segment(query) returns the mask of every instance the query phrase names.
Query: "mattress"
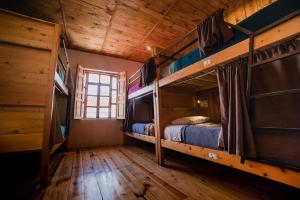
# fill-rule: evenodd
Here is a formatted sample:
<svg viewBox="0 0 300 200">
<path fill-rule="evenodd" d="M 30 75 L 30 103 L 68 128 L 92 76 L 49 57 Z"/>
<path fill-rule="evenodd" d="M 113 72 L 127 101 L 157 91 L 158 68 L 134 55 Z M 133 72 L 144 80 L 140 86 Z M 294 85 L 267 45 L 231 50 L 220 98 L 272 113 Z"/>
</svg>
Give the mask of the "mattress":
<svg viewBox="0 0 300 200">
<path fill-rule="evenodd" d="M 128 92 L 128 94 L 130 94 L 140 89 L 141 87 L 140 88 L 139 83 L 137 83 L 129 87 Z"/>
<path fill-rule="evenodd" d="M 164 139 L 172 141 L 180 142 L 197 146 L 220 150 L 224 148 L 223 138 L 220 124 L 208 123 L 201 123 L 203 124 L 189 125 L 171 125 L 166 127 L 164 133 Z"/>
<path fill-rule="evenodd" d="M 133 123 L 132 128 L 132 132 L 141 134 L 151 136 L 155 136 L 155 128 L 153 123 Z"/>
<path fill-rule="evenodd" d="M 257 31 L 266 26 L 297 10 L 300 8 L 300 1 L 286 0 L 278 0 L 278 1 L 270 5 L 256 13 L 236 25 L 238 25 L 252 31 Z M 221 48 L 214 51 L 209 54 L 204 55 L 200 55 L 199 49 L 197 48 L 191 51 L 177 60 L 170 64 L 168 67 L 172 69 L 168 70 L 172 73 L 176 72 L 205 58 L 223 50 L 237 43 L 238 43 L 247 38 L 247 36 L 239 31 L 233 30 L 235 37 L 229 41 Z M 162 78 L 166 76 L 166 74 L 162 74 Z M 276 13 L 276 15 L 273 14 Z"/>
</svg>

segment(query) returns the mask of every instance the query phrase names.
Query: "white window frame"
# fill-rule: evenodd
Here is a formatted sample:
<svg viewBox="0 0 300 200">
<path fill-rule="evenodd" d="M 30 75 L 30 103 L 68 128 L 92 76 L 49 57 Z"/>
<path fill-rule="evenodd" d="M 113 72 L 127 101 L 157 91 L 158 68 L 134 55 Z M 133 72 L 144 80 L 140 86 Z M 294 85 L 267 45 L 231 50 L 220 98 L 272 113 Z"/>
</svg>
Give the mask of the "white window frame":
<svg viewBox="0 0 300 200">
<path fill-rule="evenodd" d="M 96 70 L 84 69 L 84 85 L 83 90 L 84 98 L 83 109 L 84 107 L 83 114 L 83 119 L 116 119 L 117 117 L 117 99 L 118 89 L 117 85 L 119 77 L 117 72 L 113 72 L 98 70 Z M 93 96 L 97 97 L 97 105 L 95 106 L 88 106 L 87 104 L 87 100 L 88 96 Z M 97 83 L 89 82 L 88 78 L 89 74 L 98 74 L 99 76 L 99 82 Z M 95 95 L 88 94 L 88 85 L 97 85 L 97 94 Z M 87 107 L 96 108 L 96 117 L 87 117 Z M 108 106 L 100 106 L 100 97 L 108 97 L 109 101 Z M 109 96 L 101 95 L 101 86 L 109 86 Z M 110 77 L 110 82 L 109 84 L 101 83 L 100 78 L 101 75 L 105 75 Z M 100 117 L 100 111 L 99 113 L 100 108 L 108 108 L 108 117 Z M 111 115 L 111 109 L 112 105 L 114 105 L 116 109 L 115 115 L 113 118 Z M 116 87 L 114 90 L 112 87 L 112 79 L 116 77 Z M 115 91 L 116 93 L 116 100 L 113 104 L 112 99 L 112 92 Z"/>
</svg>

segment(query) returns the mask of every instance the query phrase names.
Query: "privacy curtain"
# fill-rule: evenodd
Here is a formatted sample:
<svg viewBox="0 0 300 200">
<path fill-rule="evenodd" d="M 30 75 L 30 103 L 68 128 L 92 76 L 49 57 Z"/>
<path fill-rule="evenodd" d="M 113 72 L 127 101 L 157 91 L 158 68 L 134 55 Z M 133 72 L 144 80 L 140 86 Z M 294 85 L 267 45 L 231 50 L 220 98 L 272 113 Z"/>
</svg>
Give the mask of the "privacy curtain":
<svg viewBox="0 0 300 200">
<path fill-rule="evenodd" d="M 254 62 L 259 65 L 252 68 L 252 77 L 251 94 L 255 96 L 251 101 L 251 119 L 257 153 L 259 159 L 277 163 L 286 166 L 291 166 L 300 168 L 300 93 L 300 38 L 299 36 L 288 41 L 283 42 L 274 46 L 259 51 L 254 54 Z M 266 96 L 262 97 L 263 94 L 273 94 Z"/>
<path fill-rule="evenodd" d="M 140 87 L 144 87 L 152 83 L 153 81 L 156 77 L 156 66 L 155 61 L 153 57 L 151 57 L 145 62 L 141 69 L 140 83 Z"/>
<path fill-rule="evenodd" d="M 220 66 L 217 70 L 217 76 L 219 88 L 220 103 L 221 117 L 222 129 L 224 140 L 225 149 L 231 154 L 234 154 L 242 156 L 252 157 L 256 156 L 255 146 L 254 142 L 253 135 L 251 128 L 245 92 L 246 86 L 246 79 L 247 65 L 246 60 L 239 59 L 239 60 L 230 63 L 223 66 Z"/>
<path fill-rule="evenodd" d="M 132 128 L 134 113 L 134 102 L 133 100 L 129 100 L 126 107 L 125 120 L 123 122 L 123 132 L 132 132 Z"/>
<path fill-rule="evenodd" d="M 210 53 L 212 51 L 224 46 L 224 44 L 234 37 L 234 35 L 231 29 L 225 24 L 223 16 L 223 9 L 220 9 L 200 23 L 197 27 L 198 37 L 199 44 L 200 54 L 203 55 Z"/>
</svg>

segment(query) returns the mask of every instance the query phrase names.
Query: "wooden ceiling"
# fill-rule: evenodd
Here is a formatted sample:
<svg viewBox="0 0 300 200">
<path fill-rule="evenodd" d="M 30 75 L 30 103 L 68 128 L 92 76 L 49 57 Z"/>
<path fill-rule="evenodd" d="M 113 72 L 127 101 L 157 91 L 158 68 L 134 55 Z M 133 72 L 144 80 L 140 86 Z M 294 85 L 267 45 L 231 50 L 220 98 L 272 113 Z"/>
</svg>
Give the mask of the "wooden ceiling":
<svg viewBox="0 0 300 200">
<path fill-rule="evenodd" d="M 64 34 L 67 41 L 68 48 L 79 49 L 84 51 L 125 58 L 131 60 L 140 61 L 144 61 L 150 56 L 151 52 L 147 47 L 154 47 L 165 48 L 177 39 L 195 27 L 199 22 L 219 8 L 225 8 L 225 14 L 228 22 L 235 23 L 241 20 L 275 0 L 50 0 L 4 0 L 0 2 L 0 7 L 34 17 L 62 24 Z"/>
</svg>

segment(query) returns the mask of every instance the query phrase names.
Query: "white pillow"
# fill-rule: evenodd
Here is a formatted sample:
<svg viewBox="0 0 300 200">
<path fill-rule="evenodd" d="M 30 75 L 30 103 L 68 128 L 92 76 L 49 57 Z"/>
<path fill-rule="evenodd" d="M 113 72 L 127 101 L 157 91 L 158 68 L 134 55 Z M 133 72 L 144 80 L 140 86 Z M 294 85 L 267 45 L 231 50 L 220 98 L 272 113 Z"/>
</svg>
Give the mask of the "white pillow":
<svg viewBox="0 0 300 200">
<path fill-rule="evenodd" d="M 189 117 L 184 117 L 173 120 L 171 123 L 175 125 L 188 125 L 204 123 L 209 121 L 210 119 L 209 117 L 203 116 L 187 116 Z"/>
</svg>

